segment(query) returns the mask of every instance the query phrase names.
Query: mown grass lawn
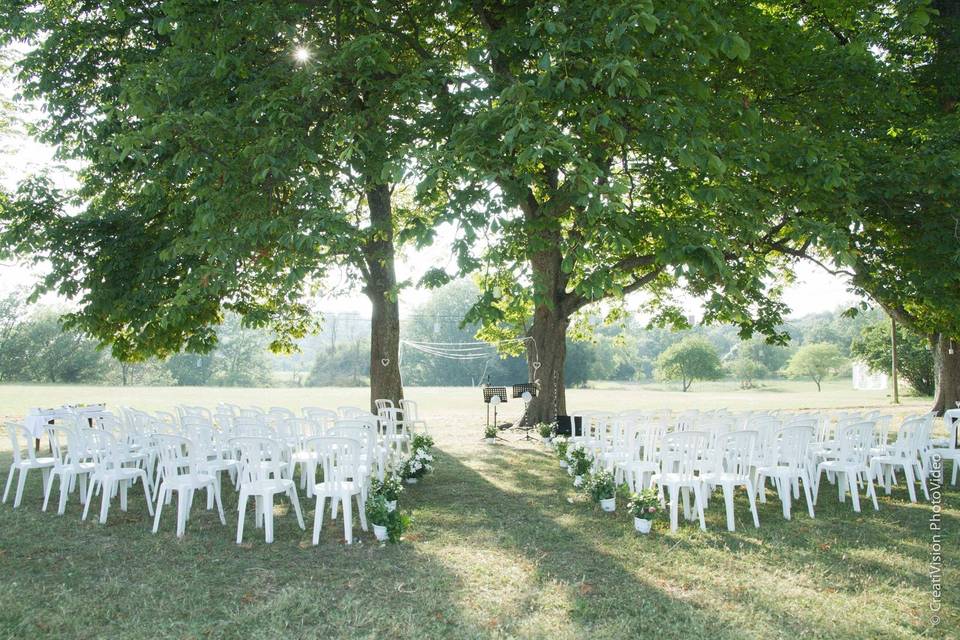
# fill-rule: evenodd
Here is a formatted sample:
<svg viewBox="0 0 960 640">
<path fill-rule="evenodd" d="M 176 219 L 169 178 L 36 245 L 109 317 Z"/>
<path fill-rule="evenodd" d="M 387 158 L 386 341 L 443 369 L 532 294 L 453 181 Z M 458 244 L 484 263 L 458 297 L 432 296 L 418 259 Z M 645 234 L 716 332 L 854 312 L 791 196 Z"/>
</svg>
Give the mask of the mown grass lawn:
<svg viewBox="0 0 960 640">
<path fill-rule="evenodd" d="M 538 444 L 481 445 L 473 424 L 447 424 L 437 430 L 438 460 L 435 473 L 406 492 L 401 504 L 414 521 L 402 544 L 379 548 L 370 534 L 358 533 L 363 544 L 343 545 L 339 523 L 326 522 L 319 547 L 309 546 L 309 531 L 300 531 L 286 503 L 277 503 L 276 542 L 266 546 L 260 532 L 248 526 L 245 546 L 235 546 L 236 496 L 230 489 L 224 497 L 229 519 L 226 528 L 197 499 L 185 539 L 176 540 L 174 509 L 165 510 L 160 533 L 152 536 L 143 498 L 134 497 L 126 515 L 114 503 L 107 526 L 80 521 L 80 504 L 73 495 L 64 518 L 42 512 L 39 476 L 31 478 L 22 508 L 0 507 L 0 638 L 551 638 L 951 638 L 959 629 L 955 543 L 960 524 L 956 489 L 943 492 L 945 545 L 941 624 L 931 626 L 929 504 L 910 505 L 902 487 L 881 498 L 881 510 L 857 515 L 828 488 L 823 490 L 814 521 L 797 504 L 793 521 L 785 523 L 774 495 L 760 509 L 761 529 L 753 529 L 744 497 L 737 499 L 737 532 L 725 531 L 722 499 L 710 502 L 707 533 L 688 522 L 675 534 L 660 520 L 649 537 L 637 537 L 621 503 L 616 514 L 603 514 L 572 489 L 568 477 Z M 313 506 L 304 500 L 305 519 L 312 521 Z M 3 455 L 0 471 L 5 478 L 9 456 Z"/>
</svg>

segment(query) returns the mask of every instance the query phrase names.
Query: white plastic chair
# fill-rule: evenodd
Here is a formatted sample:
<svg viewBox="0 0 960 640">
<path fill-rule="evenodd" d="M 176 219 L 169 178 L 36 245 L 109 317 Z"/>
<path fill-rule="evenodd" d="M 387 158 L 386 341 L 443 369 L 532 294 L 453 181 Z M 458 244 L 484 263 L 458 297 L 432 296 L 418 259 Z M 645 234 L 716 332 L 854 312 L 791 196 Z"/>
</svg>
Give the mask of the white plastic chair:
<svg viewBox="0 0 960 640">
<path fill-rule="evenodd" d="M 361 443 L 350 438 L 323 436 L 308 439 L 305 446 L 314 453 L 323 474 L 323 480 L 314 485 L 313 492 L 316 498 L 316 503 L 312 539 L 313 545 L 317 545 L 322 527 L 323 515 L 327 498 L 331 498 L 331 518 L 336 519 L 338 502 L 343 507 L 344 537 L 347 544 L 352 544 L 353 538 L 352 499 L 356 497 L 358 511 L 363 531 L 368 530 L 365 512 L 365 494 L 360 478 L 362 473 L 360 459 Z"/>
<path fill-rule="evenodd" d="M 399 406 L 402 413 L 403 419 L 411 434 L 417 434 L 418 432 L 424 434 L 428 433 L 426 422 L 419 416 L 418 404 L 414 401 L 402 398 L 399 402 Z"/>
<path fill-rule="evenodd" d="M 749 503 L 755 527 L 759 528 L 759 522 L 755 499 L 755 489 L 752 478 L 754 460 L 753 457 L 758 435 L 756 431 L 735 431 L 717 436 L 716 444 L 710 469 L 702 475 L 703 481 L 709 486 L 721 486 L 724 496 L 728 531 L 735 531 L 734 506 L 734 488 L 741 486 L 746 489 Z"/>
<path fill-rule="evenodd" d="M 56 463 L 54 456 L 37 457 L 34 448 L 34 440 L 32 432 L 23 425 L 15 423 L 7 423 L 6 427 L 11 444 L 13 454 L 13 458 L 4 491 L 2 502 L 6 502 L 15 472 L 19 472 L 18 482 L 13 507 L 17 508 L 21 502 L 27 476 L 31 469 L 40 469 L 42 476 L 43 487 L 47 486 L 50 472 Z M 20 442 L 20 438 L 24 439 L 22 445 Z"/>
<path fill-rule="evenodd" d="M 273 502 L 275 494 L 286 494 L 293 506 L 300 528 L 305 530 L 303 518 L 295 484 L 292 479 L 282 477 L 288 464 L 284 459 L 283 451 L 285 447 L 275 440 L 269 438 L 246 436 L 231 439 L 231 443 L 239 451 L 240 475 L 241 480 L 238 507 L 239 513 L 236 544 L 242 543 L 246 507 L 250 497 L 255 498 L 255 523 L 258 528 L 264 526 L 266 543 L 272 543 L 274 538 Z"/>
<path fill-rule="evenodd" d="M 55 462 L 44 488 L 44 498 L 42 510 L 46 511 L 54 480 L 59 478 L 60 488 L 58 515 L 64 515 L 68 495 L 73 489 L 75 483 L 79 482 L 79 495 L 82 502 L 86 501 L 87 482 L 96 465 L 88 459 L 86 444 L 77 429 L 58 425 L 51 425 L 46 430 Z"/>
<path fill-rule="evenodd" d="M 689 504 L 689 492 L 693 489 L 696 509 L 701 529 L 706 530 L 704 514 L 704 486 L 699 471 L 710 433 L 697 431 L 666 433 L 661 449 L 661 471 L 651 476 L 651 483 L 658 486 L 661 502 L 664 498 L 664 487 L 669 493 L 669 499 L 671 530 L 675 532 L 678 527 L 678 505 L 681 495 L 684 503 L 684 514 L 687 520 L 692 519 Z"/>
<path fill-rule="evenodd" d="M 780 429 L 764 453 L 764 458 L 756 472 L 757 478 L 755 485 L 759 493 L 760 502 L 765 503 L 765 483 L 767 478 L 773 479 L 781 501 L 784 519 L 791 520 L 791 487 L 802 485 L 806 499 L 810 518 L 814 518 L 814 501 L 812 496 L 810 476 L 808 469 L 808 449 L 814 437 L 814 426 L 793 426 Z"/>
<path fill-rule="evenodd" d="M 851 494 L 854 511 L 860 513 L 859 486 L 859 477 L 864 476 L 868 488 L 867 492 L 871 499 L 875 510 L 879 509 L 869 463 L 869 454 L 873 441 L 874 422 L 870 421 L 843 424 L 837 434 L 834 458 L 820 462 L 817 469 L 817 474 L 814 485 L 814 500 L 816 504 L 823 472 L 836 474 L 840 502 L 844 502 L 847 488 Z"/>
<path fill-rule="evenodd" d="M 153 515 L 151 490 L 145 470 L 138 467 L 126 467 L 122 465 L 129 459 L 130 450 L 128 444 L 118 442 L 110 433 L 96 429 L 91 429 L 83 434 L 89 449 L 94 453 L 95 467 L 89 483 L 82 519 L 86 520 L 95 489 L 99 486 L 101 494 L 100 523 L 104 524 L 107 519 L 111 499 L 119 491 L 122 511 L 127 512 L 127 495 L 129 486 L 140 480 L 143 487 L 149 513 Z"/>
<path fill-rule="evenodd" d="M 154 436 L 155 445 L 163 472 L 157 495 L 157 504 L 152 531 L 157 534 L 163 505 L 175 491 L 178 497 L 176 534 L 178 538 L 184 536 L 186 523 L 189 519 L 195 491 L 205 489 L 208 497 L 208 510 L 212 507 L 212 502 L 216 503 L 221 523 L 226 524 L 220 492 L 220 486 L 215 476 L 204 469 L 205 457 L 202 447 L 192 456 L 194 444 L 187 438 L 180 436 L 159 434 Z"/>
<path fill-rule="evenodd" d="M 917 503 L 917 498 L 914 483 L 920 481 L 925 496 L 929 501 L 929 494 L 920 458 L 921 440 L 924 433 L 924 422 L 922 418 L 907 419 L 900 425 L 895 443 L 885 447 L 886 453 L 882 455 L 875 455 L 870 459 L 871 474 L 875 476 L 878 482 L 882 482 L 888 496 L 891 492 L 891 484 L 895 477 L 897 466 L 903 470 L 909 496 L 912 503 Z"/>
<path fill-rule="evenodd" d="M 643 489 L 651 486 L 649 478 L 660 470 L 659 450 L 667 428 L 666 420 L 660 419 L 644 423 L 634 429 L 630 442 L 634 453 L 629 461 L 623 465 L 624 479 L 634 492 L 638 492 Z"/>
</svg>

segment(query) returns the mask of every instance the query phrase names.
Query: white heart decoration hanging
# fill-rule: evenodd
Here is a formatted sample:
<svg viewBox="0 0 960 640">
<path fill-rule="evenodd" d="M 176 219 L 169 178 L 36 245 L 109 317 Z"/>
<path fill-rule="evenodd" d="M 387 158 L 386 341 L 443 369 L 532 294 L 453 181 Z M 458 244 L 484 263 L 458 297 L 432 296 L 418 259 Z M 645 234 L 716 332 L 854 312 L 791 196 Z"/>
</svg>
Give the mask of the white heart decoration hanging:
<svg viewBox="0 0 960 640">
<path fill-rule="evenodd" d="M 381 365 L 385 367 L 389 365 L 390 361 L 389 359 L 385 358 L 383 359 L 381 359 Z"/>
<path fill-rule="evenodd" d="M 536 370 L 540 368 L 541 364 L 539 361 L 536 361 L 532 363 L 533 368 Z"/>
</svg>

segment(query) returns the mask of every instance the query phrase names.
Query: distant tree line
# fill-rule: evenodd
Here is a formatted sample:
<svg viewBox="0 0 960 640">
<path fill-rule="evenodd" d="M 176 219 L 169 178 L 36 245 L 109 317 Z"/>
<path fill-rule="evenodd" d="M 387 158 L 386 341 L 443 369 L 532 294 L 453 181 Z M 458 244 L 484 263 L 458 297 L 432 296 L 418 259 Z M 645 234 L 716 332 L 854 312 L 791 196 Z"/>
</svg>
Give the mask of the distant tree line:
<svg viewBox="0 0 960 640">
<path fill-rule="evenodd" d="M 164 361 L 119 362 L 93 340 L 60 324 L 60 310 L 49 306 L 28 307 L 22 292 L 0 298 L 0 382 L 71 383 L 129 385 L 310 386 L 366 386 L 369 382 L 369 320 L 356 314 L 329 314 L 322 318 L 322 330 L 298 342 L 299 352 L 289 355 L 270 354 L 268 333 L 242 326 L 239 316 L 231 315 L 218 328 L 218 347 L 209 354 L 178 353 Z M 782 329 L 792 336 L 789 346 L 772 345 L 759 338 L 742 341 L 732 325 L 698 326 L 684 332 L 645 326 L 634 316 L 627 315 L 608 323 L 596 315 L 584 315 L 578 330 L 579 341 L 568 338 L 565 377 L 570 386 L 583 386 L 589 381 L 675 382 L 684 391 L 703 380 L 734 379 L 744 388 L 752 388 L 764 380 L 788 377 L 808 380 L 819 387 L 825 378 L 850 375 L 852 360 L 862 361 L 875 371 L 890 372 L 890 321 L 878 310 L 868 310 L 851 318 L 838 312 L 817 314 L 790 321 Z M 526 358 L 489 347 L 490 358 L 465 361 L 445 358 L 407 346 L 401 347 L 403 383 L 414 386 L 469 386 L 483 383 L 510 384 L 528 380 Z M 478 290 L 470 280 L 458 280 L 436 290 L 429 300 L 404 319 L 402 337 L 412 342 L 442 344 L 475 342 L 479 325 L 461 321 Z M 933 394 L 933 355 L 926 341 L 898 326 L 900 377 L 922 395 Z"/>
</svg>

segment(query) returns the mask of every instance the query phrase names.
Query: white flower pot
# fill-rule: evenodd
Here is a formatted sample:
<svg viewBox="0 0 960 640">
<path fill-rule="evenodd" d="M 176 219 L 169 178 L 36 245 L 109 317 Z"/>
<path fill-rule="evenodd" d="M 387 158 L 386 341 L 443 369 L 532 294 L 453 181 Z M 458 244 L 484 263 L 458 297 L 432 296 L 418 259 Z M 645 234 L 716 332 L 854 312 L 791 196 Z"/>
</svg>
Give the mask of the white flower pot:
<svg viewBox="0 0 960 640">
<path fill-rule="evenodd" d="M 562 469 L 566 469 L 568 468 L 568 464 L 566 460 L 560 460 L 560 466 Z"/>
<path fill-rule="evenodd" d="M 414 477 L 409 477 L 411 478 L 405 478 L 404 481 L 407 484 L 415 484 L 418 482 L 418 478 Z"/>
<path fill-rule="evenodd" d="M 602 510 L 606 512 L 614 512 L 616 507 L 616 500 L 614 496 L 613 498 L 605 499 L 600 500 L 600 505 Z"/>
<path fill-rule="evenodd" d="M 574 476 L 573 485 L 575 487 L 581 487 L 583 483 L 583 476 L 581 475 L 576 475 L 578 476 Z"/>
<path fill-rule="evenodd" d="M 484 438 L 485 443 L 488 444 L 495 444 L 496 440 L 496 438 Z"/>
<path fill-rule="evenodd" d="M 388 537 L 387 530 L 386 526 L 378 525 L 374 524 L 373 529 L 375 536 L 378 541 L 383 542 L 387 541 Z"/>
<path fill-rule="evenodd" d="M 549 446 L 551 442 L 551 438 L 549 437 L 542 437 L 542 441 L 544 445 Z"/>
<path fill-rule="evenodd" d="M 647 519 L 634 517 L 634 523 L 636 531 L 643 534 L 647 534 L 651 531 L 652 521 Z"/>
<path fill-rule="evenodd" d="M 392 501 L 387 501 L 386 503 L 388 512 L 392 512 L 396 510 L 397 503 L 396 499 Z"/>
</svg>

